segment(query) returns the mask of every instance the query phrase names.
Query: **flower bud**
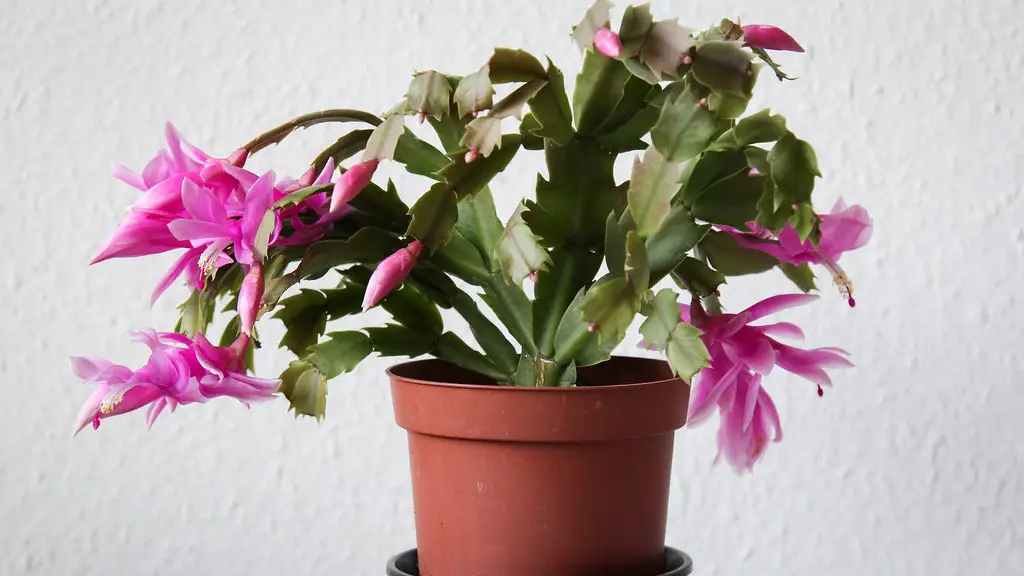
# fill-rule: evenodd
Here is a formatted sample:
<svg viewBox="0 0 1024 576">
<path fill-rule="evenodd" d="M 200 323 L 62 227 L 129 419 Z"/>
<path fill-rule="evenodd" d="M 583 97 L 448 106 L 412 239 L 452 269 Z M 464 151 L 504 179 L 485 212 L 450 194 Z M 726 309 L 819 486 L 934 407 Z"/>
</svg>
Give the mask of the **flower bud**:
<svg viewBox="0 0 1024 576">
<path fill-rule="evenodd" d="M 362 307 L 364 312 L 378 303 L 392 291 L 402 283 L 415 266 L 423 250 L 423 245 L 421 241 L 415 240 L 407 246 L 397 251 L 383 260 L 372 273 L 365 292 Z"/>
<path fill-rule="evenodd" d="M 594 39 L 594 46 L 600 53 L 610 58 L 620 58 L 622 51 L 622 44 L 620 39 L 617 34 L 606 27 L 602 27 L 595 32 Z"/>
<path fill-rule="evenodd" d="M 250 267 L 241 284 L 238 300 L 238 312 L 241 324 L 241 330 L 243 334 L 251 335 L 252 331 L 260 310 L 264 287 L 264 276 L 262 263 L 256 261 Z"/>
<path fill-rule="evenodd" d="M 784 31 L 774 26 L 766 25 L 747 25 L 742 27 L 744 44 L 749 47 L 773 50 L 800 52 L 804 52 L 804 49 L 794 38 Z"/>
<path fill-rule="evenodd" d="M 331 197 L 330 212 L 334 212 L 356 197 L 369 183 L 380 162 L 376 159 L 370 159 L 355 165 L 341 176 L 334 186 Z"/>
</svg>

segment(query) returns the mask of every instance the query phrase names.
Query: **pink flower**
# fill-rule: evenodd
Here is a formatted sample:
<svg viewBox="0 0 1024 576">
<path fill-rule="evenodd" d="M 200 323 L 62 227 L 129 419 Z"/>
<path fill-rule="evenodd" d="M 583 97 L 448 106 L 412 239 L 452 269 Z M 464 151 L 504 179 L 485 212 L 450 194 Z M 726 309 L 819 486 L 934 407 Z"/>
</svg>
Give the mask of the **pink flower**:
<svg viewBox="0 0 1024 576">
<path fill-rule="evenodd" d="M 147 165 L 140 175 L 123 166 L 116 165 L 111 168 L 114 176 L 144 192 L 130 208 L 118 229 L 104 244 L 90 263 L 96 263 L 112 258 L 142 256 L 190 246 L 170 234 L 166 224 L 179 216 L 184 209 L 181 197 L 182 184 L 186 180 L 210 189 L 224 206 L 240 205 L 246 188 L 256 180 L 255 175 L 242 169 L 234 163 L 244 162 L 244 154 L 233 153 L 230 160 L 214 158 L 183 140 L 173 126 L 168 123 L 165 130 L 168 148 L 159 152 Z"/>
<path fill-rule="evenodd" d="M 261 302 L 264 290 L 264 273 L 262 263 L 256 261 L 250 267 L 242 282 L 239 292 L 237 308 L 243 333 L 251 336 L 261 306 Z"/>
<path fill-rule="evenodd" d="M 268 172 L 253 183 L 237 208 L 241 214 L 229 210 L 220 200 L 213 189 L 200 186 L 187 179 L 182 182 L 181 196 L 183 208 L 181 216 L 167 223 L 167 228 L 175 238 L 188 242 L 191 246 L 160 281 L 152 297 L 153 302 L 185 271 L 189 286 L 202 289 L 207 275 L 214 269 L 233 261 L 224 251 L 233 246 L 234 260 L 244 264 L 252 264 L 256 259 L 254 254 L 258 230 L 273 201 L 274 183 L 274 172 Z M 271 212 L 274 216 L 274 226 L 269 238 L 269 244 L 273 244 L 280 231 L 280 219 L 276 213 Z"/>
<path fill-rule="evenodd" d="M 601 54 L 614 59 L 619 58 L 622 52 L 622 44 L 620 39 L 617 34 L 606 27 L 602 27 L 595 32 L 594 39 L 594 46 Z"/>
<path fill-rule="evenodd" d="M 143 330 L 135 334 L 135 339 L 150 347 L 150 358 L 144 366 L 135 371 L 99 358 L 73 357 L 72 362 L 74 373 L 94 388 L 79 413 L 74 426 L 75 435 L 89 424 L 98 429 L 101 419 L 147 407 L 147 426 L 151 427 L 165 407 L 173 410 L 179 405 L 204 402 L 219 396 L 230 396 L 244 403 L 272 398 L 280 384 L 280 380 L 262 379 L 245 375 L 243 357 L 250 338 L 243 334 L 232 348 L 223 348 L 212 345 L 203 335 L 197 334 L 194 341 L 180 334 Z"/>
<path fill-rule="evenodd" d="M 817 249 L 810 240 L 801 241 L 798 233 L 788 222 L 777 237 L 778 243 L 770 243 L 751 241 L 749 235 L 730 230 L 729 232 L 746 247 L 766 252 L 782 261 L 794 264 L 810 263 L 822 264 L 824 259 L 838 261 L 844 252 L 852 251 L 863 246 L 870 240 L 873 230 L 873 223 L 871 218 L 863 207 L 856 205 L 847 207 L 841 198 L 834 206 L 830 213 L 820 215 L 821 220 L 820 227 L 821 235 Z M 767 232 L 752 224 L 755 236 L 764 237 Z"/>
<path fill-rule="evenodd" d="M 749 470 L 762 455 L 769 442 L 782 440 L 781 425 L 773 403 L 761 386 L 761 378 L 770 374 L 776 365 L 817 385 L 820 395 L 822 387 L 832 386 L 825 368 L 852 367 L 845 351 L 837 348 L 801 349 L 781 343 L 771 336 L 804 338 L 800 328 L 790 323 L 779 323 L 755 326 L 750 324 L 775 312 L 815 300 L 817 295 L 775 295 L 737 314 L 707 315 L 699 304 L 681 306 L 681 318 L 702 330 L 701 339 L 711 354 L 711 364 L 696 376 L 690 400 L 688 424 L 695 426 L 707 420 L 716 408 L 722 414 L 718 438 L 720 452 L 733 467 L 740 471 Z"/>
<path fill-rule="evenodd" d="M 784 31 L 774 26 L 766 25 L 747 25 L 742 27 L 744 42 L 746 46 L 765 49 L 800 52 L 804 52 L 803 48 L 794 38 Z"/>
<path fill-rule="evenodd" d="M 269 191 L 263 184 L 257 186 L 258 176 L 241 168 L 248 156 L 244 150 L 235 151 L 226 159 L 214 158 L 182 139 L 172 125 L 165 127 L 168 146 L 149 162 L 140 175 L 122 166 L 114 166 L 113 172 L 116 177 L 143 191 L 126 215 L 116 232 L 109 238 L 91 264 L 111 258 L 141 256 L 182 248 L 186 249 L 161 279 L 151 296 L 153 302 L 183 273 L 189 287 L 202 289 L 208 272 L 233 261 L 224 251 L 234 243 L 234 256 L 247 264 L 252 258 L 253 241 L 273 190 L 272 173 Z M 210 235 L 215 226 L 219 233 L 205 239 L 196 239 L 197 227 L 204 229 L 199 235 Z M 189 221 L 197 221 L 202 224 L 185 224 Z"/>
<path fill-rule="evenodd" d="M 782 440 L 782 433 L 779 415 L 771 398 L 761 386 L 761 375 L 740 372 L 735 383 L 731 409 L 721 412 L 721 422 L 717 437 L 719 452 L 737 470 L 744 471 L 750 470 L 755 462 L 760 459 L 769 442 L 778 442 Z"/>
<path fill-rule="evenodd" d="M 423 245 L 419 240 L 415 240 L 407 246 L 397 251 L 383 260 L 374 271 L 369 280 L 364 296 L 362 307 L 364 312 L 374 306 L 404 281 L 415 265 L 423 249 Z"/>
<path fill-rule="evenodd" d="M 369 183 L 379 164 L 379 159 L 370 159 L 355 165 L 341 176 L 335 185 L 331 195 L 330 212 L 334 213 L 357 196 Z"/>
<path fill-rule="evenodd" d="M 853 205 L 848 208 L 841 198 L 836 203 L 830 213 L 820 215 L 820 228 L 821 236 L 817 247 L 809 240 L 801 241 L 799 234 L 788 222 L 777 236 L 777 242 L 764 242 L 772 236 L 770 231 L 762 229 L 753 223 L 748 223 L 753 233 L 743 233 L 729 227 L 720 227 L 736 239 L 744 247 L 768 253 L 781 261 L 796 265 L 810 263 L 824 266 L 829 270 L 841 292 L 854 306 L 852 282 L 837 262 L 843 253 L 860 248 L 870 240 L 873 230 L 873 221 L 863 206 Z"/>
<path fill-rule="evenodd" d="M 274 183 L 275 175 L 271 170 L 259 178 L 248 190 L 242 202 L 240 216 L 229 212 L 211 189 L 198 186 L 190 181 L 183 182 L 181 194 L 186 214 L 168 223 L 168 228 L 177 239 L 189 241 L 193 247 L 205 246 L 209 256 L 220 252 L 233 245 L 235 260 L 244 264 L 251 264 L 254 260 L 254 244 L 259 226 L 273 202 Z"/>
</svg>

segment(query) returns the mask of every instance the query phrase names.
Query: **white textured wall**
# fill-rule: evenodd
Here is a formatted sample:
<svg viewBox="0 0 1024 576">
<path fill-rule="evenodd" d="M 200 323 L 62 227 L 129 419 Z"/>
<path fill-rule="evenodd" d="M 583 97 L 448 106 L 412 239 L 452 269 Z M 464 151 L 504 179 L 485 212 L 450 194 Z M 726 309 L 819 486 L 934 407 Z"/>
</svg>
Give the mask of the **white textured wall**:
<svg viewBox="0 0 1024 576">
<path fill-rule="evenodd" d="M 434 67 L 465 74 L 484 61 L 493 45 L 518 45 L 554 57 L 572 78 L 581 61 L 566 37 L 587 1 L 191 1 L 0 0 L 0 195 L 2 258 L 0 341 L 0 574 L 178 575 L 381 574 L 386 557 L 415 543 L 404 436 L 392 423 L 382 361 L 373 360 L 331 387 L 327 422 L 293 421 L 283 401 L 247 410 L 228 401 L 184 408 L 146 432 L 141 414 L 121 417 L 71 440 L 68 427 L 86 393 L 68 370 L 69 354 L 99 354 L 128 363 L 142 361 L 142 350 L 127 343 L 126 331 L 144 326 L 171 327 L 180 287 L 150 310 L 147 295 L 171 257 L 85 266 L 135 193 L 107 176 L 111 161 L 139 168 L 161 144 L 162 122 L 171 118 L 195 144 L 224 155 L 258 131 L 304 111 L 340 105 L 382 110 L 401 96 L 411 71 Z M 747 478 L 712 466 L 714 425 L 679 434 L 669 539 L 696 557 L 700 575 L 1020 574 L 1024 563 L 1024 473 L 1021 286 L 1024 281 L 1024 133 L 1020 105 L 1024 67 L 1023 9 L 1017 0 L 777 0 L 655 1 L 656 11 L 702 27 L 726 15 L 784 26 L 809 48 L 806 58 L 783 58 L 802 80 L 782 86 L 765 76 L 759 99 L 790 118 L 790 126 L 816 146 L 826 178 L 820 187 L 823 210 L 839 195 L 868 206 L 878 226 L 872 245 L 844 260 L 860 290 L 853 311 L 830 289 L 816 306 L 789 315 L 807 327 L 811 343 L 846 345 L 855 355 L 857 370 L 837 374 L 837 388 L 819 400 L 811 385 L 779 373 L 767 384 L 782 408 L 786 437 Z M 258 159 L 255 165 L 295 173 L 331 138 L 331 128 L 316 128 Z M 531 186 L 536 159 L 501 177 L 495 191 L 504 210 Z M 786 284 L 774 277 L 731 284 L 724 296 L 734 309 Z M 268 353 L 257 362 L 268 374 L 284 365 L 285 355 Z"/>
</svg>

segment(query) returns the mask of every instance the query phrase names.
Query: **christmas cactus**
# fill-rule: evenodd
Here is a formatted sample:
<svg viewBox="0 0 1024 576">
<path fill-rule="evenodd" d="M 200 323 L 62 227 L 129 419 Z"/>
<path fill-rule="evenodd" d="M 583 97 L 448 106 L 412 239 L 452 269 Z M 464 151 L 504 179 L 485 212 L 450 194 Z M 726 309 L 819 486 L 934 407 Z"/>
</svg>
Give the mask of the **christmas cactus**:
<svg viewBox="0 0 1024 576">
<path fill-rule="evenodd" d="M 608 3 L 598 0 L 571 34 L 586 56 L 570 98 L 561 70 L 521 50 L 498 49 L 481 69 L 461 77 L 431 70 L 415 74 L 403 99 L 382 115 L 342 108 L 303 115 L 255 138 L 225 158 L 207 155 L 167 127 L 168 145 L 138 174 L 118 165 L 113 174 L 142 193 L 94 261 L 177 251 L 181 254 L 151 295 L 154 300 L 180 278 L 192 289 L 173 332 L 138 332 L 151 351 L 148 363 L 136 370 L 94 358 L 73 358 L 74 372 L 94 388 L 75 425 L 76 432 L 107 417 L 147 407 L 150 426 L 162 410 L 226 395 L 247 403 L 284 395 L 297 416 L 324 417 L 329 381 L 347 373 L 371 354 L 400 357 L 433 356 L 480 374 L 481 383 L 509 386 L 574 386 L 577 368 L 605 362 L 637 321 L 645 347 L 662 351 L 673 372 L 692 386 L 689 422 L 695 425 L 717 411 L 721 416 L 719 451 L 737 469 L 748 469 L 781 434 L 778 413 L 760 381 L 776 365 L 821 387 L 831 384 L 825 368 L 849 366 L 845 352 L 836 348 L 802 349 L 780 343 L 775 337 L 801 337 L 800 328 L 788 323 L 756 323 L 777 310 L 814 300 L 815 268 L 821 266 L 853 307 L 853 286 L 837 262 L 842 253 L 865 244 L 872 226 L 864 209 L 839 204 L 828 214 L 818 214 L 811 198 L 819 171 L 813 150 L 776 113 L 746 110 L 761 68 L 767 65 L 781 81 L 788 78 L 765 50 L 803 50 L 791 36 L 772 26 L 743 26 L 728 20 L 698 33 L 673 20 L 655 21 L 647 5 L 626 8 L 617 32 L 610 28 Z M 297 180 L 245 169 L 251 156 L 308 126 L 334 122 L 346 128 Z M 506 222 L 499 219 L 488 183 L 522 152 L 543 153 L 547 171 Z M 773 296 L 739 313 L 724 313 L 719 290 L 729 277 L 775 271 L 785 274 L 801 293 Z M 262 321 L 273 317 L 287 328 L 279 344 L 298 358 L 275 380 L 249 375 Z M 390 182 L 373 181 L 378 166 L 389 161 L 422 178 L 421 195 L 408 207 Z M 380 306 L 392 321 L 358 330 L 327 332 L 327 323 Z M 465 320 L 475 343 L 446 330 L 439 309 L 451 310 Z M 616 183 L 613 165 L 621 154 L 634 158 L 630 180 Z M 217 311 L 234 311 L 217 339 L 206 330 Z"/>
</svg>

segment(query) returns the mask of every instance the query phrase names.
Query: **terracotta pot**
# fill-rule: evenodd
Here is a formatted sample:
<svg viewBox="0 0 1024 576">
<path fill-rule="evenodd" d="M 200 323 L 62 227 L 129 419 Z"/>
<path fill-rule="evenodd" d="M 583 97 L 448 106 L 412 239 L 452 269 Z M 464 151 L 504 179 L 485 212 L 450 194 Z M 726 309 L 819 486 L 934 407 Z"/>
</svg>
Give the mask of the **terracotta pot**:
<svg viewBox="0 0 1024 576">
<path fill-rule="evenodd" d="M 653 576 L 664 572 L 666 522 L 674 432 L 685 423 L 689 387 L 672 375 L 666 363 L 649 359 L 616 357 L 600 365 L 579 370 L 577 388 L 527 388 L 478 385 L 484 378 L 435 359 L 401 364 L 389 370 L 397 424 L 408 431 L 420 574 L 424 576 Z"/>
</svg>

